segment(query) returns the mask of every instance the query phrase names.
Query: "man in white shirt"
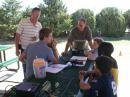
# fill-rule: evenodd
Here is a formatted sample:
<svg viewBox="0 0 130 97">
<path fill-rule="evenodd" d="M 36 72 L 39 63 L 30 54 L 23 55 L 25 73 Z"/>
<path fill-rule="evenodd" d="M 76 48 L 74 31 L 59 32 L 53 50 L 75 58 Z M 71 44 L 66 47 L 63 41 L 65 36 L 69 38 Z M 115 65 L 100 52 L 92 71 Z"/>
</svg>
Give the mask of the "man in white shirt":
<svg viewBox="0 0 130 97">
<path fill-rule="evenodd" d="M 31 17 L 25 19 L 21 19 L 21 21 L 19 23 L 16 33 L 15 41 L 16 49 L 16 54 L 18 57 L 20 53 L 19 46 L 19 42 L 21 45 L 21 51 L 23 52 L 29 44 L 33 43 L 38 41 L 38 38 L 39 32 L 42 27 L 41 23 L 39 22 L 38 21 L 39 18 L 41 14 L 41 10 L 38 8 L 36 7 L 32 9 Z M 24 74 L 26 69 L 24 68 L 26 67 L 24 63 L 23 67 L 24 71 Z"/>
</svg>

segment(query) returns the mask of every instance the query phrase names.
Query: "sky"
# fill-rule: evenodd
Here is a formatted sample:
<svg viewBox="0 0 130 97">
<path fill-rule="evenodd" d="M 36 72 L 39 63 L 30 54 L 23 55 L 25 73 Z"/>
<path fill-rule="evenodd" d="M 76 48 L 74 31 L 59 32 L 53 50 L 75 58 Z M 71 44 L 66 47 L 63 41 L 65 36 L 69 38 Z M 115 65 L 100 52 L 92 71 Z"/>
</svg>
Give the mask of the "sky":
<svg viewBox="0 0 130 97">
<path fill-rule="evenodd" d="M 99 13 L 103 8 L 108 7 L 116 7 L 120 10 L 124 12 L 125 11 L 129 9 L 130 9 L 130 0 L 62 0 L 64 4 L 65 4 L 67 8 L 67 12 L 70 14 L 74 12 L 79 9 L 83 8 L 87 8 L 92 10 L 92 12 L 93 10 L 95 14 Z M 18 0 L 22 2 L 21 4 L 25 9 L 28 5 L 29 6 L 32 8 L 37 6 L 41 3 L 43 3 L 43 0 Z M 5 1 L 4 0 L 0 0 L 0 4 L 1 6 L 1 2 Z"/>
</svg>

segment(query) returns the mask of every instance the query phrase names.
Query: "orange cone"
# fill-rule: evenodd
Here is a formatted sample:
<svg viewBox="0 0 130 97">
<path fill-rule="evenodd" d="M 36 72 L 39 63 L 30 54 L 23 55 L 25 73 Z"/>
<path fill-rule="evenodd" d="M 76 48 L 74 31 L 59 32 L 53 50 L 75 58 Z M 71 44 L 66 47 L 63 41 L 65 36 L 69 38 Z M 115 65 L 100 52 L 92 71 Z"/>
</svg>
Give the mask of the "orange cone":
<svg viewBox="0 0 130 97">
<path fill-rule="evenodd" d="M 122 56 L 122 52 L 120 50 L 119 55 L 120 56 Z"/>
</svg>

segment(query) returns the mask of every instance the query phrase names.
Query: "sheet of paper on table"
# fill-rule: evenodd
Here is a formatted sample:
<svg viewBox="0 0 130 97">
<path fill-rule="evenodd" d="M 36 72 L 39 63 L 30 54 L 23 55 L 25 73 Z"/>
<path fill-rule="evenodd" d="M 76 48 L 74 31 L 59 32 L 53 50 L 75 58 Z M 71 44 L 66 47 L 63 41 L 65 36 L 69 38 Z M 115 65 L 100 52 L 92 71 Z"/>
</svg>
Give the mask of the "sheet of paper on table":
<svg viewBox="0 0 130 97">
<path fill-rule="evenodd" d="M 81 56 L 74 56 L 70 59 L 72 60 L 76 60 L 85 61 L 87 60 L 87 57 Z"/>
<path fill-rule="evenodd" d="M 61 71 L 69 65 L 59 64 L 55 64 L 53 65 L 48 66 L 50 67 L 46 67 L 46 72 L 53 73 L 55 74 Z"/>
</svg>

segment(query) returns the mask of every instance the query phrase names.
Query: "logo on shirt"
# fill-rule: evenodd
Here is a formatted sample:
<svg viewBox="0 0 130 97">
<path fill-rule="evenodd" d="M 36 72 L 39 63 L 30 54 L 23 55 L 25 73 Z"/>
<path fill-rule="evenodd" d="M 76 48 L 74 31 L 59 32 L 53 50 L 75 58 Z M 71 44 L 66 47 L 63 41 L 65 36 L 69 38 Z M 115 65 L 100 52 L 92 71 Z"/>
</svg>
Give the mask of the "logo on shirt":
<svg viewBox="0 0 130 97">
<path fill-rule="evenodd" d="M 117 93 L 117 87 L 115 81 L 112 81 L 111 86 L 112 84 L 113 95 L 116 95 Z"/>
</svg>

